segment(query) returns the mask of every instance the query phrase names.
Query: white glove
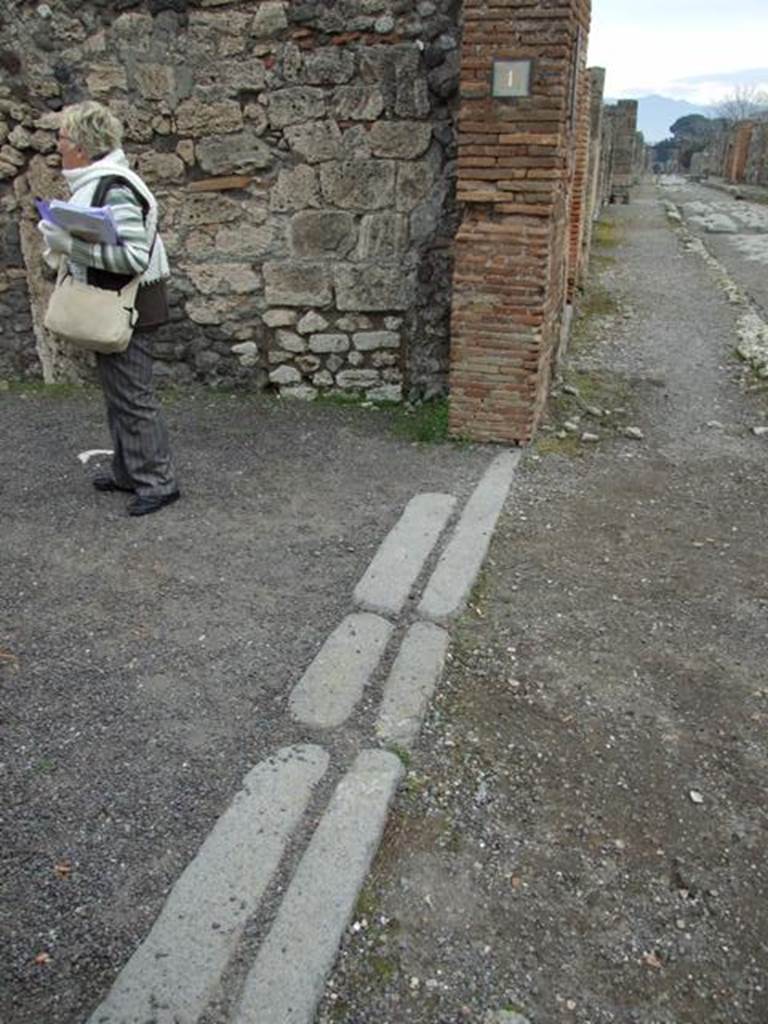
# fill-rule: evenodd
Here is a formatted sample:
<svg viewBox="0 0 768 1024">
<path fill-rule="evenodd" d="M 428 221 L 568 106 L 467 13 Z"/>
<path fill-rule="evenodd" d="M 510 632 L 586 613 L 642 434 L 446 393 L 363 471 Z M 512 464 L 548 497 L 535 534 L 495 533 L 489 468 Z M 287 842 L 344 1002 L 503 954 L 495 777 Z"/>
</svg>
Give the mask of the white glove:
<svg viewBox="0 0 768 1024">
<path fill-rule="evenodd" d="M 72 250 L 72 238 L 68 231 L 42 219 L 38 224 L 38 229 L 43 236 L 45 247 L 50 253 L 58 253 L 69 255 Z"/>
</svg>

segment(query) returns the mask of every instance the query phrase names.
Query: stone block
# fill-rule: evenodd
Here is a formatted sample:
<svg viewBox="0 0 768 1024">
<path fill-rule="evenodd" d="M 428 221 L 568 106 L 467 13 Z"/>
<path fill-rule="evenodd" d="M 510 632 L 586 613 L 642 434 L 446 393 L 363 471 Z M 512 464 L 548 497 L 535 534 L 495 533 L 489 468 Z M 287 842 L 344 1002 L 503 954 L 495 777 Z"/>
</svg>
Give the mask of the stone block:
<svg viewBox="0 0 768 1024">
<path fill-rule="evenodd" d="M 237 263 L 206 263 L 204 264 L 184 264 L 181 268 L 203 295 L 224 294 L 232 292 L 243 294 L 255 291 L 260 288 L 260 281 L 258 276 L 247 264 Z"/>
<path fill-rule="evenodd" d="M 372 322 L 369 317 L 357 314 L 347 314 L 337 320 L 336 326 L 340 330 L 352 333 L 351 332 L 368 330 L 372 328 Z"/>
<path fill-rule="evenodd" d="M 242 258 L 257 259 L 263 257 L 269 250 L 273 242 L 274 229 L 271 224 L 257 225 L 246 224 L 238 227 L 222 228 L 217 232 L 215 240 L 215 248 L 217 253 L 227 255 L 238 256 Z"/>
<path fill-rule="evenodd" d="M 312 376 L 312 381 L 315 386 L 319 388 L 325 388 L 333 386 L 334 382 L 333 375 L 327 370 L 320 370 Z"/>
<path fill-rule="evenodd" d="M 366 399 L 375 402 L 398 402 L 402 401 L 402 384 L 383 384 L 379 386 L 366 391 Z"/>
<path fill-rule="evenodd" d="M 178 217 L 180 226 L 188 228 L 209 225 L 216 225 L 242 219 L 242 209 L 239 203 L 227 197 L 213 193 L 203 194 L 185 197 L 179 208 Z"/>
<path fill-rule="evenodd" d="M 175 81 L 173 68 L 165 64 L 147 63 L 149 64 L 137 64 L 133 72 L 133 79 L 135 87 L 143 99 L 164 100 L 171 101 L 174 96 L 175 86 Z"/>
<path fill-rule="evenodd" d="M 348 82 L 354 73 L 354 57 L 351 52 L 340 47 L 322 47 L 305 56 L 303 77 L 305 82 L 312 85 L 337 85 Z"/>
<path fill-rule="evenodd" d="M 307 210 L 294 215 L 290 224 L 290 244 L 293 255 L 301 257 L 328 256 L 346 256 L 354 246 L 356 241 L 355 217 L 350 213 L 336 210 Z"/>
<path fill-rule="evenodd" d="M 240 59 L 220 60 L 207 66 L 204 70 L 198 70 L 196 77 L 196 85 L 218 90 L 221 95 L 235 95 L 242 91 L 258 92 L 264 88 L 265 80 L 265 67 L 262 61 L 250 55 L 247 59 Z"/>
<path fill-rule="evenodd" d="M 86 82 L 89 95 L 93 98 L 103 98 L 109 95 L 114 89 L 125 92 L 128 88 L 125 69 L 121 65 L 103 64 L 94 64 L 86 78 Z"/>
<path fill-rule="evenodd" d="M 206 102 L 194 99 L 189 99 L 180 104 L 176 112 L 176 125 L 178 133 L 198 137 L 210 135 L 214 133 L 223 134 L 240 131 L 243 127 L 243 118 L 240 104 L 233 100 Z"/>
<path fill-rule="evenodd" d="M 355 348 L 360 351 L 372 351 L 385 348 L 396 349 L 400 347 L 400 335 L 394 332 L 384 331 L 370 331 L 353 333 L 352 340 Z"/>
<path fill-rule="evenodd" d="M 336 377 L 336 385 L 343 390 L 357 390 L 374 387 L 380 383 L 380 376 L 379 371 L 370 369 L 351 369 L 340 371 Z"/>
<path fill-rule="evenodd" d="M 287 4 L 278 0 L 267 0 L 261 3 L 254 17 L 251 28 L 251 34 L 258 38 L 269 38 L 276 35 L 288 27 L 288 22 L 285 9 Z"/>
<path fill-rule="evenodd" d="M 396 208 L 401 211 L 410 211 L 428 197 L 436 179 L 436 170 L 433 160 L 426 159 L 412 162 L 403 162 L 398 164 L 396 195 Z"/>
<path fill-rule="evenodd" d="M 355 160 L 353 161 L 325 163 L 320 166 L 320 180 L 322 195 L 329 204 L 343 209 L 374 210 L 393 205 L 395 181 L 395 165 L 393 161 L 379 160 Z"/>
<path fill-rule="evenodd" d="M 332 299 L 332 289 L 328 268 L 324 264 L 308 263 L 293 261 L 267 261 L 263 267 L 266 300 L 269 305 L 292 306 L 316 306 L 323 307 L 329 305 Z"/>
<path fill-rule="evenodd" d="M 378 85 L 345 85 L 337 88 L 334 92 L 331 104 L 331 113 L 340 120 L 374 121 L 383 113 L 385 104 L 383 95 Z"/>
<path fill-rule="evenodd" d="M 317 353 L 339 353 L 346 352 L 349 348 L 349 339 L 346 334 L 332 333 L 318 333 L 311 336 L 309 340 L 309 345 L 310 351 Z"/>
<path fill-rule="evenodd" d="M 175 154 L 159 152 L 149 152 L 141 155 L 137 162 L 139 173 L 150 185 L 157 182 L 181 182 L 185 180 L 186 170 L 183 160 Z"/>
<path fill-rule="evenodd" d="M 297 326 L 297 330 L 302 334 L 307 334 L 315 332 L 323 332 L 328 326 L 328 322 L 323 316 L 312 310 L 311 310 L 302 317 Z"/>
<path fill-rule="evenodd" d="M 269 381 L 274 384 L 283 385 L 300 384 L 302 380 L 302 375 L 300 371 L 293 366 L 281 365 L 269 373 Z"/>
<path fill-rule="evenodd" d="M 342 311 L 382 311 L 407 309 L 413 301 L 415 286 L 413 276 L 404 272 L 400 267 L 384 267 L 373 265 L 359 265 L 339 264 L 334 269 L 334 277 L 337 299 L 337 308 Z"/>
<path fill-rule="evenodd" d="M 292 309 L 281 309 L 277 308 L 269 310 L 262 315 L 263 322 L 269 327 L 275 327 L 295 325 L 298 313 Z"/>
<path fill-rule="evenodd" d="M 307 346 L 306 340 L 292 330 L 280 329 L 276 331 L 275 338 L 278 346 L 284 350 L 293 353 L 301 353 L 305 351 Z"/>
<path fill-rule="evenodd" d="M 284 134 L 292 150 L 300 156 L 310 164 L 339 159 L 343 153 L 342 140 L 342 135 L 338 125 L 335 121 L 320 121 L 286 127 Z"/>
<path fill-rule="evenodd" d="M 283 212 L 306 209 L 311 207 L 316 208 L 321 205 L 320 192 L 316 171 L 312 167 L 305 165 L 300 165 L 294 168 L 286 168 L 280 170 L 277 181 L 270 193 L 270 207 L 272 211 Z"/>
<path fill-rule="evenodd" d="M 360 225 L 358 246 L 355 255 L 355 259 L 362 260 L 397 257 L 406 250 L 408 242 L 408 220 L 405 215 L 391 212 L 384 212 L 364 215 Z"/>
<path fill-rule="evenodd" d="M 368 137 L 372 153 L 376 156 L 399 159 L 415 159 L 423 155 L 429 147 L 432 135 L 432 123 L 413 121 L 379 121 L 371 126 Z"/>
<path fill-rule="evenodd" d="M 269 148 L 253 131 L 247 129 L 237 134 L 215 135 L 203 138 L 197 144 L 196 149 L 198 162 L 203 170 L 213 175 L 239 173 L 243 174 L 268 167 L 272 160 Z"/>
<path fill-rule="evenodd" d="M 325 115 L 325 99 L 323 91 L 317 88 L 291 87 L 273 92 L 269 95 L 268 114 L 270 125 L 274 128 L 284 128 L 288 126 L 305 122 Z"/>
</svg>

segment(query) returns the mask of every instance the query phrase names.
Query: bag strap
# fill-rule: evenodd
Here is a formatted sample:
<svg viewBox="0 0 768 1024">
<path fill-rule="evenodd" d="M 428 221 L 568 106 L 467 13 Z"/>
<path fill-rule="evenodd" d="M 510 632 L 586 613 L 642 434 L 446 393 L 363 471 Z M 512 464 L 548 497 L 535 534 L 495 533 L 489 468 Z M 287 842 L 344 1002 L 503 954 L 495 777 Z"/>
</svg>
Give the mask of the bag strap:
<svg viewBox="0 0 768 1024">
<path fill-rule="evenodd" d="M 150 208 L 150 206 L 145 196 L 126 178 L 120 175 L 105 175 L 99 179 L 90 204 L 95 207 L 100 207 L 104 205 L 109 190 L 118 185 L 127 187 L 136 199 L 142 210 L 142 214 L 145 225 Z M 157 227 L 149 249 L 149 260 L 151 261 L 158 235 Z M 122 277 L 128 275 L 119 275 L 113 274 L 114 277 Z M 128 277 L 128 282 L 132 281 L 134 277 Z M 137 274 L 136 279 L 140 278 L 142 274 Z"/>
<path fill-rule="evenodd" d="M 126 178 L 119 175 L 105 175 L 99 179 L 96 189 L 93 196 L 91 205 L 97 207 L 103 206 L 107 195 L 110 189 L 116 185 L 119 184 L 128 188 L 137 200 L 142 209 L 144 221 L 149 213 L 149 203 L 139 190 Z"/>
</svg>

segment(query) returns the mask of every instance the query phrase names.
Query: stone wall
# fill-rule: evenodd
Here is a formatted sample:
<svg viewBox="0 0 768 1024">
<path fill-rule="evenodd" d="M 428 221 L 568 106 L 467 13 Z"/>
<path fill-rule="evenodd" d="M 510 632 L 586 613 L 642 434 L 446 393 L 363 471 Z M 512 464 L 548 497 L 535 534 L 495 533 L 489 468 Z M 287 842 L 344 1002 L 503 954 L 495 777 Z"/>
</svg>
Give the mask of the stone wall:
<svg viewBox="0 0 768 1024">
<path fill-rule="evenodd" d="M 572 211 L 576 154 L 580 150 L 585 64 L 590 8 L 588 0 L 569 0 L 554 7 L 548 0 L 466 0 L 462 53 L 461 102 L 459 117 L 459 178 L 456 196 L 463 205 L 463 220 L 456 241 L 451 359 L 451 430 L 478 440 L 525 442 L 531 438 L 544 403 L 562 326 L 569 269 L 569 217 Z M 493 60 L 532 60 L 530 96 L 496 99 L 490 91 Z"/>
<path fill-rule="evenodd" d="M 452 246 L 457 220 L 454 187 L 456 147 L 452 105 L 458 82 L 459 1 L 455 0 L 293 0 L 118 0 L 52 0 L 38 4 L 8 0 L 0 15 L 0 238 L 2 242 L 0 373 L 43 373 L 47 379 L 83 375 L 83 365 L 44 331 L 39 320 L 51 285 L 42 275 L 32 196 L 61 194 L 55 145 L 56 111 L 89 96 L 109 104 L 126 125 L 126 149 L 161 201 L 163 233 L 173 265 L 172 322 L 156 333 L 160 375 L 179 381 L 272 384 L 302 397 L 326 390 L 359 391 L 374 399 L 435 393 L 445 388 L 448 357 Z"/>
<path fill-rule="evenodd" d="M 745 184 L 759 186 L 768 186 L 768 122 L 745 121 L 736 123 L 723 128 L 716 133 L 704 151 L 694 154 L 691 163 L 691 175 L 697 178 L 715 177 L 722 178 L 732 184 Z"/>
</svg>

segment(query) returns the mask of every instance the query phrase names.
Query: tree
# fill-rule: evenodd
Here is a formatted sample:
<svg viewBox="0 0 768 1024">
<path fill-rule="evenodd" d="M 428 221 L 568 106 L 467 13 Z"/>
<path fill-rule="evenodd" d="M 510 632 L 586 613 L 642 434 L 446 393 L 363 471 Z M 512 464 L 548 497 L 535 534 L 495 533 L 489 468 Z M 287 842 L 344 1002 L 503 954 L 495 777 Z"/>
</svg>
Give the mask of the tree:
<svg viewBox="0 0 768 1024">
<path fill-rule="evenodd" d="M 717 109 L 721 117 L 731 123 L 747 120 L 768 119 L 768 93 L 759 89 L 753 85 L 736 85 L 732 91 L 724 99 Z"/>
</svg>

